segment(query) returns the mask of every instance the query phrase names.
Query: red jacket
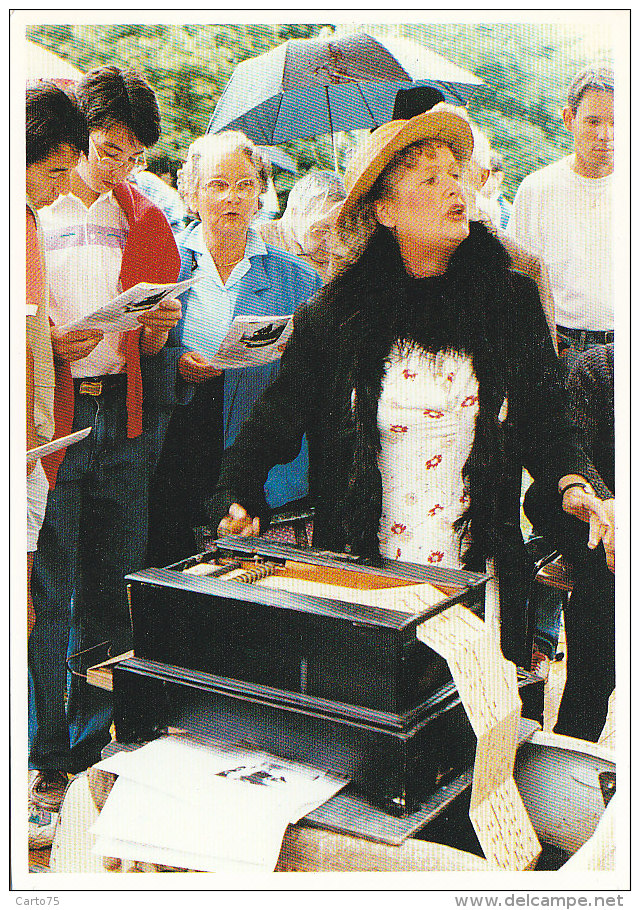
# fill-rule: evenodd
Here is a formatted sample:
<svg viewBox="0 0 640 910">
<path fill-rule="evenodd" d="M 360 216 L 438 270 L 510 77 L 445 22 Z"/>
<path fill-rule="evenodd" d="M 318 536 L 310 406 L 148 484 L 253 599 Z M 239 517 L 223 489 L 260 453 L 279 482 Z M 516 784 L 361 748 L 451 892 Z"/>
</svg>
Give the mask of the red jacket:
<svg viewBox="0 0 640 910">
<path fill-rule="evenodd" d="M 142 281 L 161 283 L 176 282 L 180 269 L 180 259 L 172 231 L 163 213 L 138 190 L 127 183 L 121 183 L 113 191 L 129 222 L 129 232 L 123 255 L 120 278 L 123 291 Z M 126 332 L 125 349 L 127 384 L 128 438 L 134 438 L 142 433 L 142 403 L 143 395 L 140 362 L 140 336 L 142 329 Z M 74 411 L 74 386 L 69 363 L 55 358 L 56 379 L 54 403 L 55 423 L 55 439 L 71 433 Z M 58 468 L 65 454 L 65 449 L 45 457 L 42 461 L 50 486 L 54 487 Z"/>
</svg>

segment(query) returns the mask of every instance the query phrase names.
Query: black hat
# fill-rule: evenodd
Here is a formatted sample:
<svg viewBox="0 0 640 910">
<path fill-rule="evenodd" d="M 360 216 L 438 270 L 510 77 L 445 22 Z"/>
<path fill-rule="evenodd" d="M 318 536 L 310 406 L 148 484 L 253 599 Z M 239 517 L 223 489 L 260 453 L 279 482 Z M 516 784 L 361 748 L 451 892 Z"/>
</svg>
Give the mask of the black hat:
<svg viewBox="0 0 640 910">
<path fill-rule="evenodd" d="M 436 103 L 445 101 L 444 94 L 438 89 L 432 86 L 416 86 L 406 89 L 400 89 L 396 96 L 392 119 L 397 120 L 401 119 L 408 120 L 431 109 Z"/>
</svg>

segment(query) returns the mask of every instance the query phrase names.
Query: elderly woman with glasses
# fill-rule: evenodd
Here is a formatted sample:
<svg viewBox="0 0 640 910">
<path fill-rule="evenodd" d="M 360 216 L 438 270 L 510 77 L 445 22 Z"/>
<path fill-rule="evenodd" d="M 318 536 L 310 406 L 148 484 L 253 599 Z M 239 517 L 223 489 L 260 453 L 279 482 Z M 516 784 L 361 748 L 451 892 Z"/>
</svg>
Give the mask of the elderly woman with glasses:
<svg viewBox="0 0 640 910">
<path fill-rule="evenodd" d="M 209 508 L 220 533 L 256 535 L 270 518 L 261 487 L 270 466 L 291 458 L 305 432 L 309 438 L 311 494 L 315 502 L 314 546 L 376 559 L 382 556 L 415 563 L 484 570 L 488 559 L 495 559 L 500 583 L 502 647 L 506 657 L 528 667 L 524 600 L 531 568 L 520 531 L 519 504 L 522 467 L 555 484 L 564 509 L 590 522 L 592 546 L 603 540 L 610 554 L 614 529 L 609 508 L 593 494 L 599 476 L 581 458 L 568 420 L 557 362 L 534 282 L 510 270 L 509 257 L 499 242 L 481 223 L 469 223 L 461 176 L 474 144 L 467 120 L 449 111 L 431 111 L 406 121 L 394 121 L 377 128 L 357 150 L 344 176 L 347 195 L 337 226 L 350 252 L 340 271 L 296 317 L 278 377 L 261 398 L 223 461 L 219 488 Z"/>
<path fill-rule="evenodd" d="M 178 373 L 174 404 L 181 403 L 173 413 L 153 488 L 149 558 L 153 564 L 164 564 L 192 553 L 196 544 L 191 530 L 207 521 L 201 503 L 215 488 L 222 449 L 233 442 L 253 403 L 278 372 L 279 363 L 221 371 L 211 364 L 235 316 L 289 316 L 322 286 L 316 271 L 290 254 L 266 245 L 251 226 L 260 204 L 259 196 L 266 191 L 270 165 L 262 160 L 252 143 L 239 131 L 201 137 L 191 145 L 179 177 L 179 189 L 189 210 L 197 219 L 177 238 L 182 265 L 180 278 L 201 278 L 182 297 L 183 315 L 170 340 L 177 347 Z M 293 453 L 269 473 L 263 492 L 272 509 L 304 497 L 307 492 L 307 451 L 301 440 Z"/>
</svg>

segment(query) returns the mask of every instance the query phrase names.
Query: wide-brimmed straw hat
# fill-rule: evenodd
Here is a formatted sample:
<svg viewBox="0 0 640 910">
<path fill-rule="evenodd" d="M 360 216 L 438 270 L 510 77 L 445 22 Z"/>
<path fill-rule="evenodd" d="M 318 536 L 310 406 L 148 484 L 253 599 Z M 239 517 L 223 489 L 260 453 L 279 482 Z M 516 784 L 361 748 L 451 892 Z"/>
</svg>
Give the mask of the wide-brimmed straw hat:
<svg viewBox="0 0 640 910">
<path fill-rule="evenodd" d="M 380 126 L 359 145 L 345 172 L 344 181 L 347 196 L 343 204 L 338 221 L 339 225 L 357 203 L 370 189 L 396 153 L 420 140 L 436 140 L 444 143 L 450 148 L 457 161 L 464 165 L 469 161 L 473 150 L 473 137 L 469 123 L 465 118 L 451 111 L 439 110 L 430 110 L 408 120 L 394 120 Z"/>
</svg>

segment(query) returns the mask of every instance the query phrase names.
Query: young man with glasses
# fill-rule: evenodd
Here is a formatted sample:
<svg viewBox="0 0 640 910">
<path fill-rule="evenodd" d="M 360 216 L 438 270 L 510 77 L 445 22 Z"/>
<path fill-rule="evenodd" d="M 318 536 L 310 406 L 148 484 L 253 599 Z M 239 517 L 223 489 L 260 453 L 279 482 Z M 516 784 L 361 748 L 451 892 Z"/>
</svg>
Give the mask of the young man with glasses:
<svg viewBox="0 0 640 910">
<path fill-rule="evenodd" d="M 33 805 L 57 811 L 70 773 L 82 771 L 99 759 L 102 747 L 110 740 L 111 704 L 109 697 L 73 673 L 65 705 L 66 657 L 109 641 L 114 654 L 130 648 L 130 631 L 124 575 L 144 566 L 148 524 L 149 448 L 155 429 L 165 341 L 182 313 L 178 301 L 165 301 L 157 311 L 139 315 L 140 328 L 122 334 L 63 330 L 63 326 L 91 313 L 139 281 L 170 282 L 177 278 L 180 262 L 171 230 L 161 211 L 126 181 L 131 174 L 145 165 L 145 152 L 160 136 L 160 114 L 153 90 L 138 74 L 105 66 L 86 75 L 77 86 L 78 103 L 88 123 L 89 145 L 71 176 L 71 191 L 41 211 L 52 303 L 52 341 L 56 372 L 56 435 L 91 425 L 91 435 L 47 464 L 55 485 L 50 493 L 32 574 L 32 593 L 36 620 L 29 640 L 29 739 L 30 795 Z"/>
</svg>

